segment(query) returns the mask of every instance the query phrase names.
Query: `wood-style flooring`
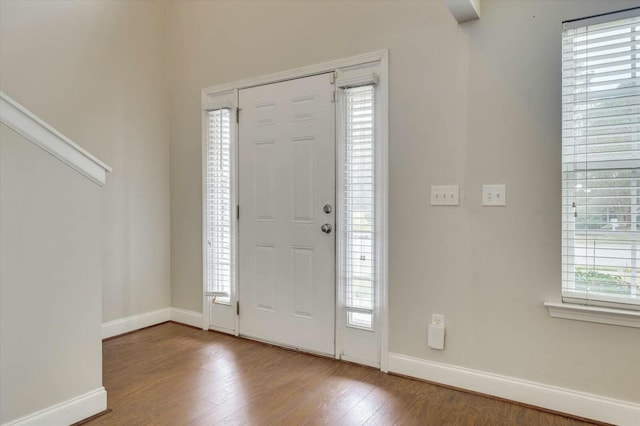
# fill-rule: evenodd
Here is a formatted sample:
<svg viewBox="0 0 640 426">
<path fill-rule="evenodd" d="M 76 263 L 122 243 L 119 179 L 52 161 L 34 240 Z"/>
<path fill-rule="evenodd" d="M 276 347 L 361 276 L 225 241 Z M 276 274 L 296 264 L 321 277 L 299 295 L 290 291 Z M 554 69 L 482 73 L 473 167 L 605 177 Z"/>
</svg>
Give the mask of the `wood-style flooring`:
<svg viewBox="0 0 640 426">
<path fill-rule="evenodd" d="M 87 423 L 91 425 L 290 425 L 309 424 L 338 425 L 559 425 L 584 425 L 588 423 L 489 398 L 382 373 L 373 369 L 308 355 L 218 333 L 204 331 L 173 323 L 159 325 L 103 342 L 104 384 L 108 392 L 108 406 L 112 411 Z"/>
</svg>

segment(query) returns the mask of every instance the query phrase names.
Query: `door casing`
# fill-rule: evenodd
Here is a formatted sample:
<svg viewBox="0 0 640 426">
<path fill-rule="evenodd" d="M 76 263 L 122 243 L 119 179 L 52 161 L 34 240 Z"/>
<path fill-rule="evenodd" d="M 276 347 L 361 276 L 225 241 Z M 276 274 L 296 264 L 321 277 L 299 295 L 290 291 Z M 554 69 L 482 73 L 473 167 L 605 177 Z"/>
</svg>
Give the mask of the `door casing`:
<svg viewBox="0 0 640 426">
<path fill-rule="evenodd" d="M 376 246 L 378 255 L 376 312 L 379 319 L 380 348 L 379 367 L 381 371 L 387 372 L 389 363 L 388 334 L 388 178 L 388 147 L 389 143 L 388 120 L 388 97 L 389 53 L 387 49 L 276 73 L 208 87 L 201 91 L 203 152 L 206 148 L 205 139 L 206 130 L 204 117 L 207 110 L 218 108 L 229 108 L 237 111 L 239 90 L 267 84 L 330 72 L 357 74 L 359 69 L 375 66 L 379 84 L 376 97 L 376 107 L 380 121 L 376 126 L 376 143 L 378 147 L 376 197 L 379 202 L 376 210 L 378 239 Z M 214 306 L 208 297 L 203 297 L 203 313 L 202 328 L 206 330 L 213 329 L 232 334 L 238 335 L 238 319 L 235 313 L 238 297 L 237 288 L 231 288 L 231 304 L 227 306 Z M 233 145 L 236 153 L 234 181 L 238 182 L 237 169 L 238 129 L 235 121 L 232 130 Z M 336 358 L 340 358 L 341 350 L 342 332 L 336 320 L 335 343 Z M 214 314 L 218 318 L 229 318 L 224 327 L 213 325 L 211 319 Z M 202 191 L 204 197 L 205 183 L 205 156 L 203 155 Z M 336 313 L 340 308 L 340 289 L 336 289 Z M 206 246 L 203 239 L 203 266 L 205 261 Z M 203 295 L 206 288 L 206 277 L 203 273 Z M 237 185 L 232 184 L 237 201 Z M 236 277 L 239 272 L 239 265 L 236 261 Z"/>
</svg>

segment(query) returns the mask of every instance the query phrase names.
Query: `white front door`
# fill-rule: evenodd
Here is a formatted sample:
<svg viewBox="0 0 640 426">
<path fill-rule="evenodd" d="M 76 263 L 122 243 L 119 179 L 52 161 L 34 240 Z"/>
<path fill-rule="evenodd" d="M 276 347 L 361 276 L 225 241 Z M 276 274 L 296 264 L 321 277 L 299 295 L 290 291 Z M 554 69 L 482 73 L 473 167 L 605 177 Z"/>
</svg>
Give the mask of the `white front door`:
<svg viewBox="0 0 640 426">
<path fill-rule="evenodd" d="M 239 333 L 244 336 L 317 353 L 334 355 L 335 311 L 335 110 L 329 73 L 310 77 L 239 90 L 240 119 L 239 128 L 239 196 L 240 215 L 239 226 Z"/>
</svg>

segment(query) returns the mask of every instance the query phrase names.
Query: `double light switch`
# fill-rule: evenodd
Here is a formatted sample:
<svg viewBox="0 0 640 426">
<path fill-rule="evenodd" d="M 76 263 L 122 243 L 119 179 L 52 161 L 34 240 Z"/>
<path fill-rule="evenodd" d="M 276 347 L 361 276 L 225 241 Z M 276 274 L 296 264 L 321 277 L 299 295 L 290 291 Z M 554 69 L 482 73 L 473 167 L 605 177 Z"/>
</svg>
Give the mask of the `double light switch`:
<svg viewBox="0 0 640 426">
<path fill-rule="evenodd" d="M 482 190 L 482 200 L 483 206 L 506 206 L 506 185 L 502 184 L 493 184 L 489 185 L 483 185 Z"/>
</svg>

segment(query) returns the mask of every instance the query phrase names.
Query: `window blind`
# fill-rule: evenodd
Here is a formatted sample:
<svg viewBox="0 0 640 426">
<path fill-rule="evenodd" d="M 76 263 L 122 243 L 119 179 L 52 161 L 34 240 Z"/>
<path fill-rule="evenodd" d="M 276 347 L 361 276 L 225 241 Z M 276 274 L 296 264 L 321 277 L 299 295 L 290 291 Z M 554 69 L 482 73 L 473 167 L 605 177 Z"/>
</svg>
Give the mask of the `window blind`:
<svg viewBox="0 0 640 426">
<path fill-rule="evenodd" d="M 619 19 L 612 15 L 611 21 L 582 26 L 575 22 L 563 31 L 562 44 L 562 156 L 563 178 L 562 203 L 562 293 L 565 301 L 608 306 L 621 306 L 636 309 L 640 308 L 640 292 L 638 288 L 639 257 L 640 181 L 640 18 L 637 10 L 634 17 Z"/>
<path fill-rule="evenodd" d="M 343 184 L 342 241 L 343 247 L 342 266 L 344 285 L 346 292 L 345 303 L 348 325 L 365 328 L 373 329 L 373 314 L 375 302 L 376 261 L 375 244 L 375 162 L 374 126 L 374 85 L 344 89 L 345 108 L 345 128 L 346 132 L 343 171 Z"/>
<path fill-rule="evenodd" d="M 206 145 L 205 206 L 206 266 L 205 264 L 207 294 L 216 296 L 216 302 L 223 303 L 230 303 L 230 293 L 233 270 L 232 263 L 232 247 L 231 164 L 231 116 L 229 108 L 207 111 Z"/>
</svg>

